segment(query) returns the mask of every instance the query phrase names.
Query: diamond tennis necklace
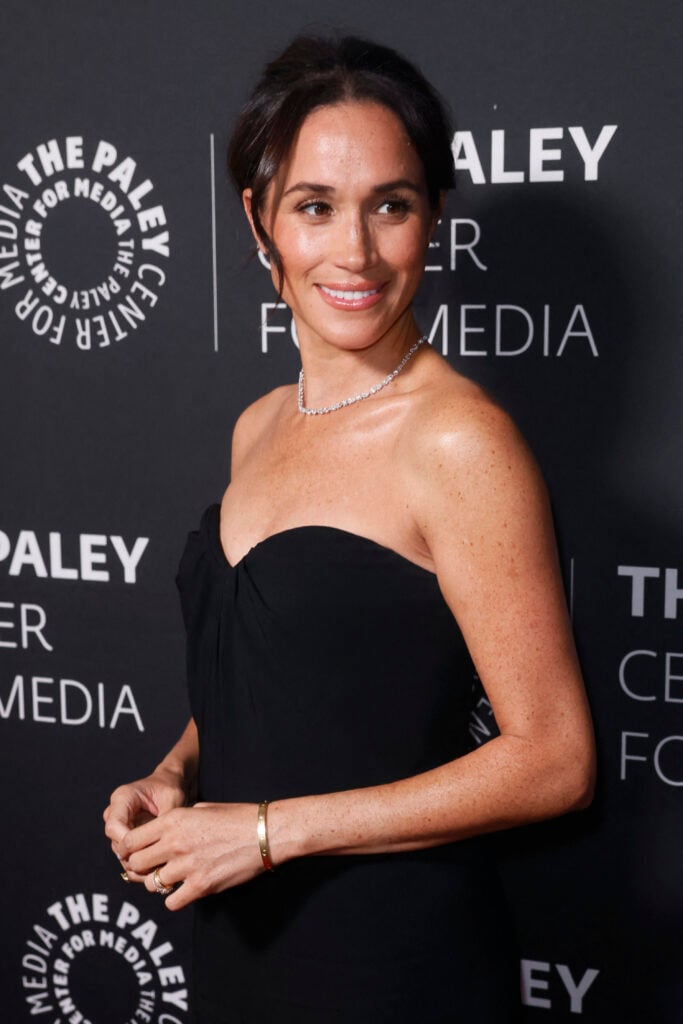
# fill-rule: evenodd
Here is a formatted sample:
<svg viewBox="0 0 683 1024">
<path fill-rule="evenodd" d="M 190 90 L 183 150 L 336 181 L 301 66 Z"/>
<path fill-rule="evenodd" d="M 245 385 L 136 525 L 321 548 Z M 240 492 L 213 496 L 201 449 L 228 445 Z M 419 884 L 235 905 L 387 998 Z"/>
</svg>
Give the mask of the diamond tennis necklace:
<svg viewBox="0 0 683 1024">
<path fill-rule="evenodd" d="M 310 415 L 320 415 L 330 413 L 368 398 L 378 392 L 390 383 L 403 369 L 420 346 L 428 340 L 427 335 L 423 335 L 408 350 L 397 367 L 380 382 L 367 390 L 328 406 L 313 408 L 306 407 L 304 403 L 304 369 L 300 369 L 298 389 L 298 411 L 303 414 Z"/>
</svg>

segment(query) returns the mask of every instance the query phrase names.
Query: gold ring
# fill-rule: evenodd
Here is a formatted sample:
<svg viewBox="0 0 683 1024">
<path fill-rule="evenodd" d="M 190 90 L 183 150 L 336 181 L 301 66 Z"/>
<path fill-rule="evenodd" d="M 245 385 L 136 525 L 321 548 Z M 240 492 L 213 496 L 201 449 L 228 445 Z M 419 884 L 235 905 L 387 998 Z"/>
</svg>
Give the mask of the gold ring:
<svg viewBox="0 0 683 1024">
<path fill-rule="evenodd" d="M 155 887 L 156 893 L 163 895 L 167 895 L 173 890 L 173 886 L 168 886 L 163 883 L 160 877 L 160 868 L 158 867 L 154 869 L 153 876 L 153 880 Z"/>
<path fill-rule="evenodd" d="M 130 880 L 127 871 L 120 872 L 120 876 L 124 882 L 129 882 Z"/>
</svg>

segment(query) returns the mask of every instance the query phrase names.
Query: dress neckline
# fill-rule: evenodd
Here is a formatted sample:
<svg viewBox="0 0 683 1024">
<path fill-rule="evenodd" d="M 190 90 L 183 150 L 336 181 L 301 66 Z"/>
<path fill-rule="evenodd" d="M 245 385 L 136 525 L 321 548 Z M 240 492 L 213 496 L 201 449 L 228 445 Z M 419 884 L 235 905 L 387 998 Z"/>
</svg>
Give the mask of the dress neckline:
<svg viewBox="0 0 683 1024">
<path fill-rule="evenodd" d="M 220 503 L 214 503 L 209 508 L 209 533 L 214 551 L 219 561 L 228 569 L 234 572 L 239 571 L 252 556 L 274 544 L 279 543 L 288 536 L 310 531 L 322 532 L 348 538 L 352 542 L 358 542 L 383 552 L 405 564 L 412 569 L 437 581 L 436 574 L 408 558 L 390 547 L 363 535 L 338 527 L 322 524 L 306 524 L 285 528 L 267 536 L 256 543 L 234 564 L 229 561 L 222 544 L 220 533 Z"/>
</svg>

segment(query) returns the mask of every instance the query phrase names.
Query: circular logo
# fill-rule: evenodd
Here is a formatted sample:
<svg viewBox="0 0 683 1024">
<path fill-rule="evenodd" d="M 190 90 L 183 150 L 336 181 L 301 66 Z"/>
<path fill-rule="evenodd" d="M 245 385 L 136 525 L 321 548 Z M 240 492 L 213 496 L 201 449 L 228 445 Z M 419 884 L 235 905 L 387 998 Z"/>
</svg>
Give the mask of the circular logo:
<svg viewBox="0 0 683 1024">
<path fill-rule="evenodd" d="M 80 1024 L 126 1024 L 143 1021 L 159 1024 L 186 1024 L 188 1017 L 188 992 L 184 969 L 177 961 L 172 943 L 163 938 L 155 921 L 143 918 L 139 909 L 127 900 L 113 907 L 106 893 L 75 893 L 46 907 L 44 921 L 34 925 L 23 950 L 21 979 L 26 1005 L 26 1021 L 37 1015 L 50 1022 L 76 1021 Z"/>
<path fill-rule="evenodd" d="M 153 182 L 139 169 L 137 161 L 104 139 L 91 144 L 80 134 L 42 142 L 16 163 L 19 178 L 0 187 L 0 292 L 12 295 L 14 314 L 35 336 L 56 345 L 71 345 L 85 352 L 115 345 L 146 324 L 166 280 L 165 264 L 170 254 L 170 235 L 164 206 L 157 201 Z"/>
</svg>

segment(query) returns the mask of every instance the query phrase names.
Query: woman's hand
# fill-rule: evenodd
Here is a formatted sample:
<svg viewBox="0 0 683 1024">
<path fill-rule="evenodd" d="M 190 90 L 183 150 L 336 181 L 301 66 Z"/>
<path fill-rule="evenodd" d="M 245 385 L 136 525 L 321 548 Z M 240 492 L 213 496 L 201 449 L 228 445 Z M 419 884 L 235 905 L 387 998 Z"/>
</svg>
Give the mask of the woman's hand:
<svg viewBox="0 0 683 1024">
<path fill-rule="evenodd" d="M 121 860 L 120 843 L 129 831 L 186 804 L 188 795 L 183 775 L 161 766 L 147 777 L 119 787 L 111 794 L 110 802 L 103 815 L 105 823 L 105 833 L 111 842 L 113 852 Z M 129 874 L 129 880 L 142 880 L 131 878 Z"/>
<path fill-rule="evenodd" d="M 197 803 L 192 807 L 171 809 L 127 832 L 118 843 L 118 852 L 131 880 L 143 881 L 149 892 L 157 892 L 153 869 L 158 868 L 157 877 L 164 886 L 180 886 L 164 902 L 168 909 L 177 910 L 204 896 L 216 893 L 247 881 L 264 870 L 257 839 L 258 804 Z"/>
</svg>

